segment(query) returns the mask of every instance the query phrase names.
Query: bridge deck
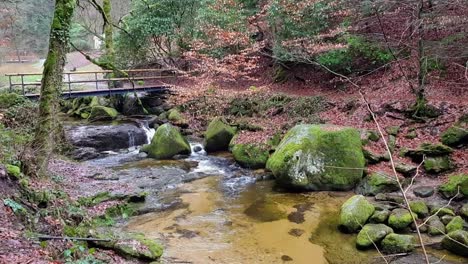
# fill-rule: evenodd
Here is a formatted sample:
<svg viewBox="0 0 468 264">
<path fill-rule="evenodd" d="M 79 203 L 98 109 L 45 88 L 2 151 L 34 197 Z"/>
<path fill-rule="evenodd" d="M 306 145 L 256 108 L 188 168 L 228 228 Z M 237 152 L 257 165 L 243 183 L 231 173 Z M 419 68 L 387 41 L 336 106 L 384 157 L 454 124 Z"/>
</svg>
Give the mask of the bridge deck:
<svg viewBox="0 0 468 264">
<path fill-rule="evenodd" d="M 137 92 L 159 92 L 168 90 L 171 87 L 166 85 L 164 86 L 149 86 L 145 87 L 125 88 L 116 88 L 108 89 L 92 90 L 74 91 L 68 92 L 70 91 L 65 91 L 61 94 L 63 98 L 73 98 L 91 96 L 103 96 L 123 94 Z M 40 96 L 40 94 L 25 94 L 25 97 L 32 99 L 38 99 Z"/>
</svg>

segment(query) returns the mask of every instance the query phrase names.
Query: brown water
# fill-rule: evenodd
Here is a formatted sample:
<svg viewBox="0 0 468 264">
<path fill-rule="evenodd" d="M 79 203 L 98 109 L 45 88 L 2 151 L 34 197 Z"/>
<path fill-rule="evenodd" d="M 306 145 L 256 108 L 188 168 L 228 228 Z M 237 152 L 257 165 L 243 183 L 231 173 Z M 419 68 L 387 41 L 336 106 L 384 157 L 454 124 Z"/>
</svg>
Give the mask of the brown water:
<svg viewBox="0 0 468 264">
<path fill-rule="evenodd" d="M 213 176 L 182 185 L 178 191 L 185 205 L 183 209 L 177 209 L 141 216 L 132 220 L 126 228 L 130 231 L 144 232 L 149 237 L 158 239 L 165 244 L 163 263 L 314 263 L 367 263 L 371 253 L 358 252 L 354 246 L 354 236 L 341 234 L 336 229 L 336 225 L 329 219 L 336 219 L 341 205 L 350 194 L 316 193 L 303 194 L 293 193 L 277 193 L 272 190 L 272 182 L 258 182 L 247 186 L 239 193 L 234 195 L 226 193 L 222 177 Z"/>
</svg>

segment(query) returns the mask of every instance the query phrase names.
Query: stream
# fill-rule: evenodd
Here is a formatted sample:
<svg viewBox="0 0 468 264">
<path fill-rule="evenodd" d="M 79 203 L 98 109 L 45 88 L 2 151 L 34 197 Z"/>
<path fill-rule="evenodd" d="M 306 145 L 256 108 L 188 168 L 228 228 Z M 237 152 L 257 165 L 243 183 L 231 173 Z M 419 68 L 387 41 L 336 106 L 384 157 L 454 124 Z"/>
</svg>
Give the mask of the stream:
<svg viewBox="0 0 468 264">
<path fill-rule="evenodd" d="M 150 159 L 139 153 L 139 146 L 130 145 L 129 150 L 111 151 L 103 158 L 88 160 L 86 164 L 111 169 L 114 173 L 110 175 L 104 175 L 102 180 L 113 180 L 121 184 L 132 185 L 149 194 L 138 216 L 132 217 L 119 227 L 126 231 L 143 233 L 148 237 L 159 241 L 165 246 L 161 263 L 231 263 L 312 263 L 316 264 L 335 263 L 381 263 L 376 250 L 358 251 L 355 247 L 355 234 L 342 234 L 337 228 L 340 208 L 344 201 L 354 194 L 350 192 L 324 192 L 292 193 L 277 191 L 272 180 L 258 180 L 260 172 L 243 169 L 236 164 L 229 153 L 218 153 L 210 156 L 204 151 L 201 142 L 191 139 L 192 155 L 176 160 L 158 160 Z M 154 134 L 154 130 L 145 128 L 149 143 Z"/>
</svg>

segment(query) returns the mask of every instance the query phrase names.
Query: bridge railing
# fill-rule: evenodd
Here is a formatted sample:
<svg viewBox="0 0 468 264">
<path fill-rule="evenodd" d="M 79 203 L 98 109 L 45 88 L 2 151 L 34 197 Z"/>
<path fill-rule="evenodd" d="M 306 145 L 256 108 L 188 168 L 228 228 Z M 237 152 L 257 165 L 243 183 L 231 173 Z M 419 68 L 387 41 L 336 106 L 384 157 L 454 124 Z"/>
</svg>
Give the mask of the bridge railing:
<svg viewBox="0 0 468 264">
<path fill-rule="evenodd" d="M 107 78 L 108 74 L 114 73 L 110 70 L 90 71 L 72 71 L 64 72 L 63 77 L 63 92 L 67 92 L 78 91 L 73 85 L 80 84 L 85 84 L 85 87 L 78 87 L 78 90 L 92 90 L 90 89 L 101 90 L 108 90 L 117 87 L 123 87 L 127 82 L 132 84 L 132 86 L 140 87 L 144 86 L 144 81 L 179 77 L 176 69 L 132 69 L 130 70 L 122 70 L 128 74 L 128 77 L 121 77 L 115 78 L 111 77 Z M 9 74 L 5 74 L 8 78 L 10 92 L 19 92 L 24 95 L 38 93 L 36 90 L 41 85 L 42 73 L 13 73 Z M 82 76 L 84 77 L 74 78 L 76 76 Z M 16 87 L 20 87 L 19 91 Z M 111 83 L 115 85 L 108 85 Z M 93 85 L 88 85 L 86 84 L 95 84 Z"/>
</svg>

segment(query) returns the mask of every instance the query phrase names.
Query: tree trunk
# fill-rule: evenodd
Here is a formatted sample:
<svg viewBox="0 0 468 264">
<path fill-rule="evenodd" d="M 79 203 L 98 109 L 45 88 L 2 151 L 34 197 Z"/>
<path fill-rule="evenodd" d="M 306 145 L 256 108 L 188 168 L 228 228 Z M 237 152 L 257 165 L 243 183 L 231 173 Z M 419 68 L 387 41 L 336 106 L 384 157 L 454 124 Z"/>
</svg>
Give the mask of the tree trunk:
<svg viewBox="0 0 468 264">
<path fill-rule="evenodd" d="M 47 170 L 48 162 L 56 144 L 56 140 L 61 133 L 61 128 L 57 116 L 59 109 L 59 100 L 63 83 L 63 73 L 69 45 L 69 32 L 71 21 L 76 4 L 76 0 L 56 0 L 55 7 L 54 16 L 51 29 L 47 59 L 44 64 L 43 77 L 41 85 L 41 93 L 39 105 L 39 118 L 34 137 L 33 148 L 35 157 L 33 162 L 35 166 L 34 173 L 44 176 Z"/>
<path fill-rule="evenodd" d="M 104 22 L 105 45 L 105 53 L 106 57 L 110 63 L 114 63 L 114 55 L 113 32 L 112 18 L 111 14 L 112 8 L 111 0 L 103 0 Z"/>
</svg>

